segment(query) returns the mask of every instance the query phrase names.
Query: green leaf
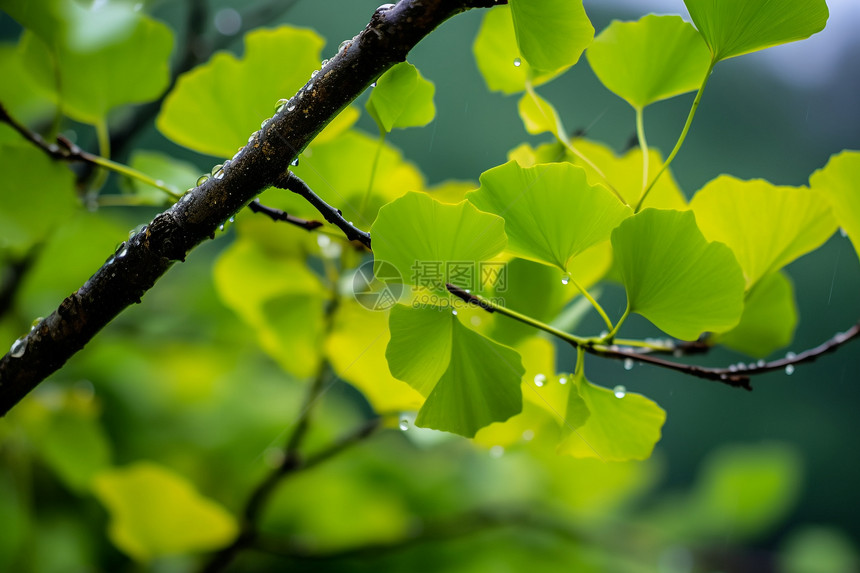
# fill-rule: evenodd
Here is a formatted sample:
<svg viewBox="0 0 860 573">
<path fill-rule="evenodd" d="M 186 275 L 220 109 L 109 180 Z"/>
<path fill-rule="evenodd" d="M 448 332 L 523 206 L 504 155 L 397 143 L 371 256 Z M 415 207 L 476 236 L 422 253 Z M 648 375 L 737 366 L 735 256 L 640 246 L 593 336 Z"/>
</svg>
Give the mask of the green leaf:
<svg viewBox="0 0 860 573">
<path fill-rule="evenodd" d="M 253 329 L 262 348 L 286 371 L 297 377 L 308 377 L 317 372 L 321 353 L 320 345 L 323 327 L 322 321 L 325 290 L 317 277 L 301 262 L 264 249 L 259 245 L 247 239 L 237 241 L 221 255 L 214 268 L 215 285 L 221 300 Z"/>
<path fill-rule="evenodd" d="M 142 14 L 134 13 L 131 5 L 112 5 L 101 7 L 96 3 L 87 8 L 71 0 L 53 3 L 63 14 L 63 19 L 55 23 L 36 27 L 36 33 L 26 32 L 20 40 L 21 56 L 33 79 L 47 91 L 57 93 L 64 113 L 79 121 L 95 124 L 103 122 L 111 110 L 121 105 L 151 101 L 159 96 L 169 84 L 169 60 L 172 49 L 173 37 L 169 27 Z M 29 12 L 31 3 L 24 9 Z"/>
<path fill-rule="evenodd" d="M 423 396 L 410 386 L 390 375 L 385 353 L 390 337 L 388 326 L 388 312 L 368 310 L 351 301 L 342 301 L 339 305 L 333 321 L 332 329 L 326 340 L 326 354 L 337 375 L 354 386 L 362 392 L 375 411 L 379 413 L 418 410 L 424 402 Z"/>
<path fill-rule="evenodd" d="M 762 180 L 743 181 L 724 175 L 710 182 L 696 194 L 691 202 L 699 227 L 708 240 L 724 242 L 733 250 L 744 272 L 748 289 L 762 277 L 778 270 L 799 257 L 819 247 L 835 232 L 837 225 L 827 202 L 814 192 L 806 188 L 779 187 Z"/>
<path fill-rule="evenodd" d="M 0 182 L 0 252 L 8 251 L 20 257 L 33 245 L 46 239 L 58 225 L 71 218 L 78 207 L 74 183 L 74 175 L 63 163 L 54 161 L 30 143 L 23 142 L 0 144 L 0 170 L 4 174 Z"/>
<path fill-rule="evenodd" d="M 860 179 L 860 151 L 850 151 L 846 150 L 839 154 L 832 156 L 825 167 L 814 172 L 810 178 L 810 185 L 813 191 L 824 195 L 832 206 L 832 211 L 836 218 L 838 223 L 852 241 L 856 252 L 860 255 L 860 188 L 857 183 Z"/>
<path fill-rule="evenodd" d="M 822 30 L 830 13 L 824 0 L 788 0 L 781 2 L 766 0 L 684 0 L 694 23 L 710 48 L 714 62 L 774 46 L 806 38 Z"/>
<path fill-rule="evenodd" d="M 518 102 L 518 111 L 527 132 L 534 135 L 549 132 L 554 134 L 559 137 L 565 137 L 564 132 L 564 128 L 556 111 L 552 105 L 538 95 L 532 90 L 528 90 Z"/>
<path fill-rule="evenodd" d="M 573 66 L 593 39 L 594 29 L 583 7 L 581 0 L 510 0 L 510 6 L 518 45 L 521 52 L 530 65 L 539 70 L 557 70 Z"/>
<path fill-rule="evenodd" d="M 643 460 L 649 458 L 661 435 L 661 430 L 666 418 L 666 412 L 654 402 L 643 396 L 620 389 L 612 390 L 595 385 L 582 376 L 572 380 L 567 411 L 562 429 L 568 435 L 558 446 L 559 453 L 586 458 L 596 458 L 607 461 Z"/>
<path fill-rule="evenodd" d="M 730 535 L 739 539 L 765 531 L 769 527 L 780 522 L 794 504 L 801 490 L 802 469 L 800 461 L 792 450 L 776 444 L 764 444 L 756 446 L 737 446 L 727 447 L 710 456 L 690 500 L 686 506 L 687 510 L 700 518 L 695 520 L 702 534 L 708 537 Z"/>
<path fill-rule="evenodd" d="M 497 214 L 505 218 L 505 230 L 509 238 L 508 250 L 515 255 L 558 267 L 564 271 L 568 270 L 569 260 L 590 247 L 607 239 L 614 228 L 633 212 L 603 187 L 588 185 L 585 170 L 567 163 L 544 164 L 524 169 L 512 161 L 483 173 L 480 178 L 481 188 L 466 195 L 469 201 L 483 211 Z"/>
<path fill-rule="evenodd" d="M 39 441 L 40 453 L 48 464 L 71 489 L 83 493 L 88 490 L 95 475 L 109 467 L 111 455 L 110 446 L 106 434 L 92 413 L 80 408 L 67 408 L 60 412 L 54 413 L 44 420 L 43 433 Z"/>
<path fill-rule="evenodd" d="M 535 70 L 523 59 L 517 46 L 517 39 L 512 19 L 510 5 L 501 5 L 488 10 L 485 14 L 480 28 L 473 45 L 473 50 L 477 65 L 486 83 L 489 90 L 510 94 L 525 91 L 527 83 L 537 86 L 549 81 L 564 70 L 543 71 Z"/>
<path fill-rule="evenodd" d="M 764 358 L 774 351 L 789 345 L 793 338 L 798 319 L 798 312 L 794 296 L 794 290 L 791 282 L 783 272 L 775 272 L 761 279 L 747 294 L 743 313 L 739 324 L 731 330 L 715 337 L 715 342 L 757 358 Z"/>
<path fill-rule="evenodd" d="M 174 191 L 180 193 L 184 192 L 187 188 L 196 186 L 197 179 L 200 175 L 200 171 L 195 165 L 156 151 L 138 150 L 133 153 L 130 163 L 131 167 L 163 183 Z M 164 204 L 169 197 L 164 191 L 131 178 L 124 178 L 123 187 L 140 198 L 143 204 L 159 206 Z"/>
<path fill-rule="evenodd" d="M 785 573 L 842 573 L 848 571 L 854 571 L 860 563 L 860 554 L 850 536 L 844 531 L 831 527 L 819 526 L 804 526 L 799 530 L 793 531 L 786 541 L 782 542 L 779 558 L 779 570 Z"/>
<path fill-rule="evenodd" d="M 648 15 L 635 22 L 613 22 L 597 37 L 587 51 L 588 61 L 600 81 L 611 91 L 624 99 L 634 108 L 641 109 L 655 102 L 698 89 L 708 71 L 710 60 L 708 49 L 693 26 L 685 22 L 678 16 L 666 16 Z"/>
<path fill-rule="evenodd" d="M 420 127 L 428 124 L 435 116 L 435 107 L 433 99 L 435 88 L 433 83 L 423 78 L 416 67 L 406 61 L 394 66 L 379 78 L 375 87 L 371 91 L 365 107 L 382 131 L 389 132 L 396 128 Z"/>
<path fill-rule="evenodd" d="M 721 243 L 707 241 L 697 226 L 693 212 L 645 209 L 622 223 L 612 234 L 612 243 L 622 282 L 626 288 L 630 310 L 644 316 L 669 335 L 684 340 L 694 340 L 704 331 L 721 332 L 737 326 L 743 310 L 744 282 L 742 271 L 730 249 Z"/>
<path fill-rule="evenodd" d="M 263 120 L 272 116 L 276 101 L 296 93 L 319 65 L 324 40 L 311 30 L 283 26 L 275 29 L 259 29 L 246 34 L 244 58 L 240 59 L 226 52 L 217 53 L 206 63 L 180 76 L 175 87 L 166 98 L 156 122 L 159 131 L 174 142 L 203 153 L 226 158 L 233 156 L 237 148 L 246 145 L 249 135 L 258 130 Z"/>
<path fill-rule="evenodd" d="M 47 117 L 54 109 L 52 101 L 56 99 L 55 94 L 42 91 L 32 79 L 20 55 L 18 46 L 4 43 L 0 45 L 0 76 L 5 79 L 0 85 L 0 99 L 7 110 L 16 120 L 26 123 L 33 120 Z M 11 132 L 16 141 L 20 138 L 20 134 Z"/>
<path fill-rule="evenodd" d="M 159 556 L 217 549 L 229 543 L 238 533 L 237 522 L 222 506 L 200 495 L 189 481 L 164 467 L 150 462 L 138 462 L 129 466 L 105 471 L 97 476 L 94 483 L 94 494 L 106 507 L 110 515 L 108 532 L 113 543 L 123 551 L 139 561 L 148 561 Z"/>
<path fill-rule="evenodd" d="M 505 225 L 503 218 L 487 213 L 483 213 L 466 201 L 455 205 L 439 203 L 426 194 L 411 192 L 381 208 L 371 230 L 376 270 L 385 262 L 394 266 L 401 276 L 389 281 L 444 290 L 444 283 L 449 282 L 464 288 L 477 289 L 482 281 L 479 264 L 499 253 L 506 246 Z M 431 274 L 437 268 L 440 274 Z"/>
<path fill-rule="evenodd" d="M 416 419 L 416 425 L 455 433 L 472 438 L 479 429 L 494 422 L 504 421 L 522 410 L 522 397 L 520 383 L 524 370 L 518 353 L 466 328 L 449 310 L 434 308 L 411 308 L 398 305 L 391 310 L 390 319 L 391 340 L 385 353 L 393 376 L 408 383 L 427 398 Z"/>
</svg>

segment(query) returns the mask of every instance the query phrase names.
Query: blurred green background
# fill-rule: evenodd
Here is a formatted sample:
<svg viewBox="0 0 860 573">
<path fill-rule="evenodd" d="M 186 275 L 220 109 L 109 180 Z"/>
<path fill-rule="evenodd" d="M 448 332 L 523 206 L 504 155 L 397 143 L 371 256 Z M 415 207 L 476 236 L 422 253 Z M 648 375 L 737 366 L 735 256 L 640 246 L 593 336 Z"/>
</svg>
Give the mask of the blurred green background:
<svg viewBox="0 0 860 573">
<path fill-rule="evenodd" d="M 193 252 L 187 264 L 175 267 L 138 306 L 118 319 L 43 390 L 43 400 L 58 388 L 96 394 L 105 400 L 104 416 L 118 464 L 142 457 L 163 460 L 198 477 L 209 462 L 215 468 L 199 487 L 229 506 L 236 507 L 261 474 L 260 459 L 281 439 L 276 428 L 286 427 L 301 398 L 301 387 L 278 387 L 276 368 L 253 351 L 246 328 L 220 306 L 211 284 L 211 263 L 233 236 L 229 233 Z M 819 525 L 837 529 L 808 530 L 795 545 L 813 565 L 785 571 L 852 571 L 846 562 L 827 563 L 827 556 L 841 556 L 841 535 L 860 546 L 860 463 L 856 406 L 860 397 L 860 347 L 856 342 L 788 374 L 777 373 L 755 378 L 752 394 L 640 365 L 628 373 L 619 362 L 590 361 L 590 377 L 607 387 L 620 383 L 655 400 L 669 413 L 653 466 L 641 480 L 656 482 L 656 491 L 643 501 L 639 519 L 658 521 L 670 513 L 674 492 L 693 490 L 705 461 L 726 445 L 783 444 L 739 453 L 765 464 L 771 455 L 789 473 L 797 459 L 803 468 L 795 505 L 773 512 L 775 526 L 759 528 L 750 539 L 738 531 L 752 554 L 785 546 L 800 527 Z M 688 198 L 708 180 L 723 173 L 789 185 L 805 185 L 809 175 L 842 149 L 860 149 L 860 8 L 854 0 L 830 0 L 831 19 L 826 30 L 813 39 L 725 62 L 717 68 L 685 146 L 672 167 Z M 482 171 L 505 161 L 507 152 L 522 141 L 546 141 L 526 135 L 516 111 L 516 98 L 486 92 L 470 49 L 482 15 L 479 10 L 453 18 L 418 46 L 408 59 L 436 84 L 437 118 L 424 129 L 393 132 L 389 140 L 422 169 L 431 184 L 452 178 L 475 180 Z M 381 439 L 393 453 L 380 466 L 398 457 L 399 468 L 382 470 L 367 462 L 364 480 L 413 481 L 410 503 L 456 507 L 464 499 L 517 497 L 517 452 L 498 463 L 466 452 L 458 442 L 445 450 L 407 450 L 396 435 Z M 800 310 L 800 324 L 791 350 L 797 352 L 818 344 L 860 319 L 860 263 L 849 241 L 837 234 L 822 248 L 789 266 Z M 537 91 L 555 105 L 569 129 L 584 128 L 588 136 L 621 150 L 634 132 L 633 110 L 599 84 L 583 59 L 573 70 Z M 325 56 L 363 27 L 378 3 L 364 0 L 301 0 L 271 23 L 312 27 L 328 40 Z M 95 268 L 80 269 L 73 260 L 37 273 L 19 305 L 18 320 L 46 313 Z M 598 32 L 613 19 L 632 20 L 648 12 L 687 14 L 682 1 L 593 0 L 584 4 Z M 649 143 L 665 152 L 670 149 L 684 121 L 693 94 L 650 106 L 645 117 Z M 128 147 L 162 150 L 195 163 L 203 173 L 214 163 L 165 141 L 150 125 Z M 347 423 L 357 416 L 343 405 L 358 402 L 356 391 L 341 383 L 330 390 L 332 403 L 322 420 Z M 659 572 L 692 571 L 682 535 L 666 535 L 680 545 L 670 545 L 656 558 Z M 224 37 L 215 29 L 255 3 L 213 2 L 205 26 L 213 38 Z M 149 2 L 146 10 L 182 31 L 187 10 L 182 2 Z M 195 396 L 202 389 L 229 397 L 225 412 L 195 408 Z M 75 540 L 69 515 L 58 515 L 41 536 Z M 128 228 L 149 220 L 155 210 L 116 211 L 117 223 Z M 624 310 L 623 291 L 609 287 L 604 293 L 604 307 L 616 316 Z M 336 470 L 305 485 L 337 495 Z M 47 486 L 44 507 L 67 504 L 68 492 Z M 713 352 L 702 360 L 719 366 L 746 358 L 726 352 Z M 0 33 L 12 42 L 21 31 L 6 15 L 0 13 Z M 93 134 L 85 127 L 71 125 L 80 146 L 95 150 Z M 184 458 L 183 439 L 212 456 L 195 462 Z M 559 346 L 559 371 L 572 370 L 575 356 Z M 630 319 L 631 336 L 653 333 L 646 321 Z M 595 333 L 603 328 L 598 316 L 588 316 L 581 330 Z M 237 411 L 260 418 L 250 434 L 241 419 Z M 460 484 L 464 489 L 447 497 L 434 488 Z M 111 246 L 95 244 L 90 259 L 106 256 Z M 374 134 L 377 128 L 365 114 L 358 126 Z M 520 571 L 529 563 L 523 563 L 486 569 Z M 409 565 L 419 571 L 428 564 L 419 554 Z M 68 282 L 52 284 L 64 264 Z M 475 545 L 492 547 L 499 542 L 490 535 Z M 261 394 L 278 396 L 266 405 L 253 398 Z M 167 564 L 163 570 L 184 570 L 185 561 Z M 763 481 L 761 498 L 779 486 Z M 726 570 L 766 570 L 747 563 Z M 0 330 L 14 338 L 16 328 L 6 322 Z M 241 54 L 241 38 L 235 37 L 229 48 Z M 248 463 L 257 463 L 253 475 L 240 475 Z M 337 530 L 333 523 L 320 521 L 319 531 Z M 179 357 L 197 356 L 194 370 Z M 665 517 L 666 529 L 686 527 Z M 236 384 L 247 384 L 255 392 L 237 392 Z M 226 447 L 236 458 L 215 458 Z M 99 509 L 93 504 L 87 509 L 98 523 Z M 354 496 L 371 495 L 354 483 Z M 174 309 L 179 298 L 185 301 L 180 317 Z M 328 426 L 317 439 L 338 433 Z M 136 433 L 128 433 L 129 419 L 134 420 Z M 45 421 L 33 413 L 30 423 Z M 123 563 L 114 554 L 106 562 Z M 217 347 L 232 350 L 217 356 Z"/>
</svg>

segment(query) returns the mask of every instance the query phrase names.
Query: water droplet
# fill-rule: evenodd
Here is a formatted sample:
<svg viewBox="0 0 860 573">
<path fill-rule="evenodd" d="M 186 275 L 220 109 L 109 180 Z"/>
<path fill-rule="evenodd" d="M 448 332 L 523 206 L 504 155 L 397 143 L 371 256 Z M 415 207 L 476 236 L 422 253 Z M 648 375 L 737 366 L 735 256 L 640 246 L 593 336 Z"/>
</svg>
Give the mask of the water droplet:
<svg viewBox="0 0 860 573">
<path fill-rule="evenodd" d="M 386 11 L 394 7 L 396 5 L 392 3 L 381 4 L 377 9 L 376 12 Z"/>
<path fill-rule="evenodd" d="M 290 104 L 290 105 L 287 106 L 287 112 L 291 112 L 295 110 L 295 105 Z"/>
<path fill-rule="evenodd" d="M 520 67 L 522 63 L 521 59 L 518 57 L 514 59 L 513 64 L 516 67 Z"/>
<path fill-rule="evenodd" d="M 311 74 L 310 78 L 314 78 L 318 75 L 319 71 L 320 70 L 314 70 Z"/>
<path fill-rule="evenodd" d="M 841 237 L 846 238 L 848 235 L 844 228 L 839 227 L 841 228 L 839 230 Z"/>
<path fill-rule="evenodd" d="M 270 120 L 269 117 L 262 122 L 261 123 L 261 129 L 265 129 Z"/>
<path fill-rule="evenodd" d="M 41 316 L 36 318 L 32 321 L 30 331 L 35 330 L 38 325 L 45 319 Z"/>
<path fill-rule="evenodd" d="M 615 397 L 620 399 L 625 397 L 626 395 L 626 390 L 625 386 L 621 385 L 618 385 L 614 387 L 613 392 L 615 396 Z"/>
<path fill-rule="evenodd" d="M 409 426 L 409 422 L 407 418 L 406 417 L 402 417 L 399 422 L 399 430 L 404 431 L 408 430 Z"/>
<path fill-rule="evenodd" d="M 314 82 L 313 81 L 309 81 L 306 88 L 307 91 L 311 91 L 312 90 L 314 86 Z"/>
<path fill-rule="evenodd" d="M 785 367 L 785 371 L 787 375 L 792 375 L 795 371 L 795 366 L 792 364 L 790 364 Z"/>
<path fill-rule="evenodd" d="M 290 163 L 291 166 L 295 167 L 299 165 L 299 157 L 295 157 Z"/>
<path fill-rule="evenodd" d="M 497 445 L 490 448 L 489 453 L 490 457 L 496 459 L 501 458 L 504 454 L 504 447 Z"/>
<path fill-rule="evenodd" d="M 793 352 L 790 351 L 786 353 L 785 358 L 789 360 L 794 360 L 792 359 L 796 358 L 796 354 Z"/>
<path fill-rule="evenodd" d="M 523 441 L 530 441 L 534 438 L 535 434 L 533 430 L 528 429 L 523 432 L 522 437 Z"/>
<path fill-rule="evenodd" d="M 216 164 L 218 165 L 213 166 L 210 172 L 210 175 L 213 176 L 220 170 L 222 169 L 223 165 L 224 164 Z"/>
<path fill-rule="evenodd" d="M 14 341 L 11 346 L 9 353 L 12 358 L 19 358 L 24 355 L 27 347 L 28 342 L 26 337 L 22 337 Z"/>
<path fill-rule="evenodd" d="M 602 330 L 599 335 L 600 338 L 604 338 L 609 335 L 607 330 Z"/>
<path fill-rule="evenodd" d="M 219 225 L 219 229 L 220 231 L 224 231 L 225 227 L 225 226 L 223 223 Z"/>
<path fill-rule="evenodd" d="M 567 380 L 568 381 L 566 377 L 561 377 L 559 378 L 559 382 L 562 386 L 563 385 L 567 384 Z"/>
<path fill-rule="evenodd" d="M 536 386 L 541 387 L 545 384 L 547 379 L 545 375 L 543 374 L 537 374 L 534 378 L 534 382 Z"/>
<path fill-rule="evenodd" d="M 142 224 L 129 231 L 129 240 L 133 239 L 137 235 L 145 233 L 147 226 L 146 224 Z"/>
<path fill-rule="evenodd" d="M 737 372 L 738 370 L 737 366 L 735 364 L 731 364 L 728 368 L 730 372 Z"/>
<path fill-rule="evenodd" d="M 351 43 L 351 40 L 345 40 L 339 44 L 338 51 L 338 52 L 342 51 L 348 47 Z"/>
<path fill-rule="evenodd" d="M 228 219 L 229 223 L 234 223 L 235 221 L 235 216 L 232 216 Z"/>
<path fill-rule="evenodd" d="M 371 85 L 372 89 L 373 88 L 377 87 L 377 83 L 375 80 Z"/>
<path fill-rule="evenodd" d="M 197 181 L 197 186 L 201 186 L 202 185 L 209 179 L 209 175 L 205 174 L 199 177 Z"/>
<path fill-rule="evenodd" d="M 626 358 L 624 361 L 624 369 L 628 371 L 632 370 L 634 366 L 634 362 L 632 358 Z"/>
<path fill-rule="evenodd" d="M 253 142 L 258 136 L 259 132 L 254 132 L 249 136 L 248 141 L 249 144 Z"/>
<path fill-rule="evenodd" d="M 128 252 L 128 247 L 126 242 L 122 242 L 117 248 L 115 252 L 115 258 L 120 259 L 126 256 Z"/>
<path fill-rule="evenodd" d="M 164 187 L 165 185 L 164 181 L 159 179 L 155 181 L 155 185 L 159 187 Z"/>
<path fill-rule="evenodd" d="M 570 273 L 566 273 L 562 276 L 561 281 L 563 285 L 568 285 L 571 279 L 571 277 Z"/>
<path fill-rule="evenodd" d="M 282 98 L 277 101 L 275 105 L 275 111 L 276 113 L 280 112 L 283 108 L 290 100 L 285 98 Z"/>
<path fill-rule="evenodd" d="M 452 315 L 457 316 L 458 312 L 456 309 L 454 310 L 452 310 Z"/>
</svg>

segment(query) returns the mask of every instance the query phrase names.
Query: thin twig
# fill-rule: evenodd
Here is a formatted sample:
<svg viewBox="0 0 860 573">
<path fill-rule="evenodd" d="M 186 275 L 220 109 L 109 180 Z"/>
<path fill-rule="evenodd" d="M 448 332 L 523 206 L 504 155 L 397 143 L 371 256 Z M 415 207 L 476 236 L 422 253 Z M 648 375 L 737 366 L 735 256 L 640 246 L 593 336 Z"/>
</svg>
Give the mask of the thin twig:
<svg viewBox="0 0 860 573">
<path fill-rule="evenodd" d="M 261 204 L 257 198 L 248 204 L 248 209 L 253 212 L 263 214 L 275 221 L 282 221 L 297 226 L 306 230 L 311 231 L 325 225 L 321 221 L 309 220 L 293 216 L 282 210 L 266 206 Z"/>
<path fill-rule="evenodd" d="M 716 381 L 735 387 L 752 390 L 750 376 L 784 369 L 789 366 L 813 361 L 824 354 L 834 351 L 840 346 L 860 336 L 860 321 L 846 331 L 835 335 L 829 340 L 818 346 L 791 357 L 742 367 L 715 368 L 677 363 L 654 356 L 654 349 L 639 350 L 626 348 L 616 345 L 605 345 L 592 340 L 562 333 L 533 319 L 523 320 L 523 316 L 482 297 L 477 296 L 451 284 L 446 284 L 447 290 L 465 302 L 479 307 L 489 312 L 496 312 L 545 331 L 558 337 L 576 348 L 581 348 L 587 352 L 607 358 L 637 361 L 672 370 L 704 379 Z M 697 342 L 688 345 L 691 350 L 701 351 L 701 344 Z"/>
<path fill-rule="evenodd" d="M 341 229 L 349 240 L 357 241 L 371 249 L 371 237 L 369 233 L 358 228 L 344 218 L 341 211 L 331 206 L 313 192 L 303 180 L 290 171 L 283 175 L 274 185 L 279 188 L 289 190 L 303 197 L 321 213 L 326 220 Z"/>
</svg>

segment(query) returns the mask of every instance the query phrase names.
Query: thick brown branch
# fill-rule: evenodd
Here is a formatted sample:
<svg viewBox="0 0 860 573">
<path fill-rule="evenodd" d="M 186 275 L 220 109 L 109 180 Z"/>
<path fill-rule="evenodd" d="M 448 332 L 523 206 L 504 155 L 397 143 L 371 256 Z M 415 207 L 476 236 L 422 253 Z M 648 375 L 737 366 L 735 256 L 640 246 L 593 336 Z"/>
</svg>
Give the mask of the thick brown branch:
<svg viewBox="0 0 860 573">
<path fill-rule="evenodd" d="M 15 357 L 7 353 L 0 361 L 0 415 L 4 415 L 44 379 L 59 368 L 125 308 L 140 301 L 140 297 L 177 261 L 182 261 L 190 250 L 213 235 L 220 225 L 286 172 L 291 162 L 332 119 L 392 65 L 404 61 L 408 52 L 424 37 L 449 17 L 471 8 L 495 5 L 491 0 L 402 0 L 394 6 L 378 9 L 364 30 L 348 43 L 265 126 L 233 158 L 220 174 L 187 193 L 182 200 L 155 218 L 147 229 L 122 246 L 81 288 L 67 297 L 56 311 L 38 324 L 16 348 Z"/>
</svg>

